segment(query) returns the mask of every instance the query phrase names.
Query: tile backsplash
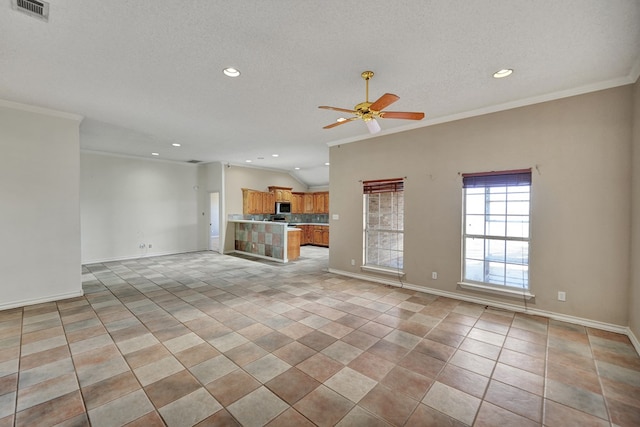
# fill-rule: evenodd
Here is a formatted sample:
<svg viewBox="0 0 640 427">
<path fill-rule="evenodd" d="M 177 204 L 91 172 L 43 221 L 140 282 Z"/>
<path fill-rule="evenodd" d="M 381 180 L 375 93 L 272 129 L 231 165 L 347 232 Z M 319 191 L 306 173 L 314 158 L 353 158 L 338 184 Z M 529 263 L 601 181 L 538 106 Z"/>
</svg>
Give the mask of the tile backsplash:
<svg viewBox="0 0 640 427">
<path fill-rule="evenodd" d="M 281 215 L 267 214 L 247 215 L 237 214 L 230 214 L 227 219 L 238 219 L 262 221 L 265 220 L 273 220 L 274 217 L 285 217 L 285 222 L 292 223 L 329 223 L 329 214 L 283 214 Z"/>
</svg>

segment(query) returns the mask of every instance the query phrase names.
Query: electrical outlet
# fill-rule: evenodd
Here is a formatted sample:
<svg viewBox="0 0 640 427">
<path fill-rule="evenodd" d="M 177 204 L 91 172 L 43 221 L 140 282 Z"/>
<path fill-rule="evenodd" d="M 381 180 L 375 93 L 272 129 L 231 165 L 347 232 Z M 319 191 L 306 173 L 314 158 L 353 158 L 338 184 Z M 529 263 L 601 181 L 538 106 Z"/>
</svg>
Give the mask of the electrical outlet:
<svg viewBox="0 0 640 427">
<path fill-rule="evenodd" d="M 354 266 L 355 266 L 355 259 L 351 259 L 351 265 Z"/>
<path fill-rule="evenodd" d="M 558 300 L 563 302 L 566 301 L 566 292 L 562 291 L 559 291 L 558 294 Z"/>
<path fill-rule="evenodd" d="M 432 272 L 432 276 L 431 276 L 433 280 L 436 280 L 438 277 L 438 273 L 436 272 Z"/>
<path fill-rule="evenodd" d="M 140 249 L 144 249 L 145 248 L 145 244 L 143 243 L 142 242 L 139 246 Z"/>
</svg>

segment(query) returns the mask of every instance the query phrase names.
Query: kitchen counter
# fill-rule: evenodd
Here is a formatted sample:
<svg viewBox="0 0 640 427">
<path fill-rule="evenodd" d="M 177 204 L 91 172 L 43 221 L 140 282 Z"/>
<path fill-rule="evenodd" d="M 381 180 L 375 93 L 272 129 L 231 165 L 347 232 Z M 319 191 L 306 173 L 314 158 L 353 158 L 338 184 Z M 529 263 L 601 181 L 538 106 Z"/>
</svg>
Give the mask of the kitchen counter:
<svg viewBox="0 0 640 427">
<path fill-rule="evenodd" d="M 230 219 L 228 223 L 234 223 L 235 238 L 235 252 L 285 263 L 299 257 L 300 237 L 301 229 L 294 227 L 289 227 L 287 223 L 283 222 L 248 220 L 236 220 Z"/>
</svg>

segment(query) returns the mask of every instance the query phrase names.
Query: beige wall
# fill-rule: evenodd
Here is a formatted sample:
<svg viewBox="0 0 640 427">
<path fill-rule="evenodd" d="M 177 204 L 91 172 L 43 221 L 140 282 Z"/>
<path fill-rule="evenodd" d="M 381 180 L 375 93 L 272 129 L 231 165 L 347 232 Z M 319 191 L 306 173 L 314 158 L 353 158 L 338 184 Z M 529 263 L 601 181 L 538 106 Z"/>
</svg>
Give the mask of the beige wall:
<svg viewBox="0 0 640 427">
<path fill-rule="evenodd" d="M 0 271 L 2 275 L 0 290 L 0 310 L 42 302 L 62 299 L 82 295 L 80 254 L 79 173 L 79 125 L 82 117 L 0 101 Z"/>
<path fill-rule="evenodd" d="M 90 263 L 193 251 L 207 248 L 198 244 L 198 226 L 203 217 L 198 211 L 198 166 L 193 164 L 83 152 L 81 158 L 80 192 L 82 227 L 82 263 Z"/>
<path fill-rule="evenodd" d="M 632 231 L 631 272 L 631 280 L 629 304 L 629 327 L 637 340 L 640 340 L 640 80 L 634 84 L 633 113 L 632 156 L 632 163 L 633 167 L 632 174 Z"/>
<path fill-rule="evenodd" d="M 362 261 L 362 209 L 361 180 L 406 177 L 405 198 L 405 282 L 412 285 L 508 303 L 522 305 L 524 301 L 457 289 L 460 273 L 462 192 L 460 173 L 533 168 L 530 270 L 531 291 L 537 297 L 527 303 L 536 309 L 618 325 L 628 325 L 628 288 L 630 272 L 630 230 L 631 118 L 632 86 L 625 86 L 608 90 L 443 124 L 333 147 L 330 151 L 331 214 L 339 214 L 339 220 L 331 220 L 330 269 L 354 274 L 364 274 L 359 267 Z M 557 291 L 567 291 L 567 302 L 557 302 Z M 438 280 L 431 280 L 432 271 L 438 272 Z M 355 258 L 357 265 L 352 268 L 350 260 Z"/>
</svg>

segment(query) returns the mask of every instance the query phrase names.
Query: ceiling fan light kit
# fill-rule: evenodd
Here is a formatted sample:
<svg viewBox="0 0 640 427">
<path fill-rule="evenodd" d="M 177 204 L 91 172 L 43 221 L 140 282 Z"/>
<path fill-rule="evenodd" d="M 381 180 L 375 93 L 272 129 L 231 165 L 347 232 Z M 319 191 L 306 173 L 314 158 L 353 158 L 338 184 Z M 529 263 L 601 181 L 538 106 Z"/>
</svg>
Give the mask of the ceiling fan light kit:
<svg viewBox="0 0 640 427">
<path fill-rule="evenodd" d="M 365 121 L 366 124 L 368 129 L 371 134 L 375 134 L 381 130 L 381 128 L 378 122 L 374 119 L 372 119 Z"/>
<path fill-rule="evenodd" d="M 359 119 L 363 120 L 372 134 L 381 131 L 379 123 L 374 119 L 379 118 L 403 119 L 408 120 L 421 120 L 425 117 L 423 112 L 412 112 L 382 111 L 386 107 L 399 100 L 398 96 L 390 93 L 386 93 L 379 98 L 374 103 L 369 102 L 369 81 L 375 73 L 371 71 L 363 71 L 360 76 L 366 81 L 366 96 L 365 101 L 358 104 L 352 109 L 348 109 L 328 106 L 319 106 L 319 108 L 354 114 L 355 116 L 341 120 L 323 127 L 324 129 L 328 129 Z"/>
</svg>

